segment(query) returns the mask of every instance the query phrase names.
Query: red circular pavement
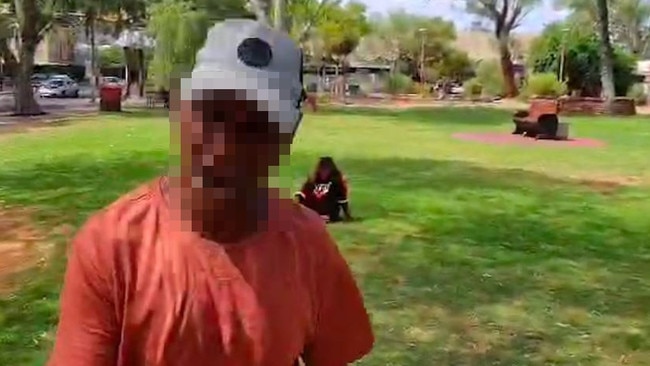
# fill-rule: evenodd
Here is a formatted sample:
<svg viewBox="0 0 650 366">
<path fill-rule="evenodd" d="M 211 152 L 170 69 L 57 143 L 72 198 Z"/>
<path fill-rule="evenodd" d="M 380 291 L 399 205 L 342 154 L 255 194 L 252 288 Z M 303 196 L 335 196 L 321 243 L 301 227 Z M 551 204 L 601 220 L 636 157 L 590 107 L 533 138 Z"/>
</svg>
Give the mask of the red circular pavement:
<svg viewBox="0 0 650 366">
<path fill-rule="evenodd" d="M 515 135 L 507 133 L 457 133 L 452 135 L 453 137 L 461 140 L 477 142 L 496 145 L 511 145 L 534 146 L 567 147 L 571 148 L 576 147 L 597 148 L 606 146 L 606 144 L 602 141 L 594 139 L 582 138 L 577 138 L 565 140 L 537 140 L 519 135 Z"/>
</svg>

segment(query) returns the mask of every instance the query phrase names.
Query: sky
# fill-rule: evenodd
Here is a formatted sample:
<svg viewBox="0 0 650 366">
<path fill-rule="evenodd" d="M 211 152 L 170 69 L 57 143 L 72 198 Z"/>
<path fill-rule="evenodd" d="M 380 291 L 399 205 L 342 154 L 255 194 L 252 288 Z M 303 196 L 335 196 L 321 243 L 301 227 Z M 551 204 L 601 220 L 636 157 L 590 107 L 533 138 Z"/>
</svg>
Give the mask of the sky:
<svg viewBox="0 0 650 366">
<path fill-rule="evenodd" d="M 456 23 L 458 28 L 464 28 L 470 25 L 475 18 L 471 15 L 465 14 L 463 10 L 464 0 L 359 0 L 368 6 L 368 13 L 386 13 L 392 10 L 404 9 L 407 12 L 421 15 L 440 16 Z M 541 4 L 526 17 L 518 31 L 526 33 L 535 33 L 541 31 L 546 24 L 560 19 L 564 16 L 563 12 L 554 8 L 553 4 L 553 0 L 542 0 L 543 4 Z"/>
</svg>

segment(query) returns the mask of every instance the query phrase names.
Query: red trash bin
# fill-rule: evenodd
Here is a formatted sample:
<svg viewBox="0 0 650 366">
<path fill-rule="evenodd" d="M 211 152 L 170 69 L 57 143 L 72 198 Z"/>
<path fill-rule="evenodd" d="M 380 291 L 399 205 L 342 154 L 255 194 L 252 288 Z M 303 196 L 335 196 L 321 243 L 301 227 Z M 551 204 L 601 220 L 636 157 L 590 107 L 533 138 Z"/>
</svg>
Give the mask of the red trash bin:
<svg viewBox="0 0 650 366">
<path fill-rule="evenodd" d="M 122 89 L 119 85 L 106 84 L 101 86 L 100 91 L 100 111 L 119 112 L 121 111 Z"/>
</svg>

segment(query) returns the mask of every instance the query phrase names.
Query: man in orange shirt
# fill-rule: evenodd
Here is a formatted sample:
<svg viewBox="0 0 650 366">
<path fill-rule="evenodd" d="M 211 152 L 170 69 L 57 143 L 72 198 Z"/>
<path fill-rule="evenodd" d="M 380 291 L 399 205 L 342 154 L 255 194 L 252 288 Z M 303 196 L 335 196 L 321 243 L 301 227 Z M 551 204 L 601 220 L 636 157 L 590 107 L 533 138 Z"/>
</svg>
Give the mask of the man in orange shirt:
<svg viewBox="0 0 650 366">
<path fill-rule="evenodd" d="M 302 86 L 300 80 L 302 53 L 287 36 L 252 20 L 227 20 L 211 29 L 191 77 L 181 81 L 180 89 L 172 94 L 172 128 L 180 149 L 180 166 L 170 171 L 169 177 L 161 178 L 123 197 L 87 221 L 72 243 L 61 300 L 61 312 L 56 342 L 48 366 L 293 366 L 301 361 L 308 366 L 344 366 L 370 352 L 374 339 L 362 298 L 347 265 L 318 215 L 280 196 L 268 186 L 268 177 L 286 150 L 301 119 Z"/>
</svg>

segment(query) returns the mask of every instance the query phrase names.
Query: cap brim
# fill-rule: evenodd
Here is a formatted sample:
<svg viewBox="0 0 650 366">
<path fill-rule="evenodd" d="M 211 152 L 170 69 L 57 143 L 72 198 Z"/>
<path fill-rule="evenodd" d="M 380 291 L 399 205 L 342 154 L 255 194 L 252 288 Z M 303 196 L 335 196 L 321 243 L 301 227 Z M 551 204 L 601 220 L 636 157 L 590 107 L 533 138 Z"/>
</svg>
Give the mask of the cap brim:
<svg viewBox="0 0 650 366">
<path fill-rule="evenodd" d="M 282 83 L 287 83 L 274 73 L 268 72 L 260 72 L 256 70 L 235 71 L 216 70 L 212 69 L 203 71 L 195 69 L 190 78 L 181 79 L 181 100 L 204 100 L 209 95 L 203 91 L 212 90 L 232 90 L 237 92 L 236 97 L 246 100 L 258 102 L 258 109 L 269 112 L 269 122 L 279 123 L 279 132 L 295 134 L 301 118 L 301 113 L 292 95 L 283 95 L 283 90 L 290 90 L 290 88 L 282 87 Z"/>
</svg>

